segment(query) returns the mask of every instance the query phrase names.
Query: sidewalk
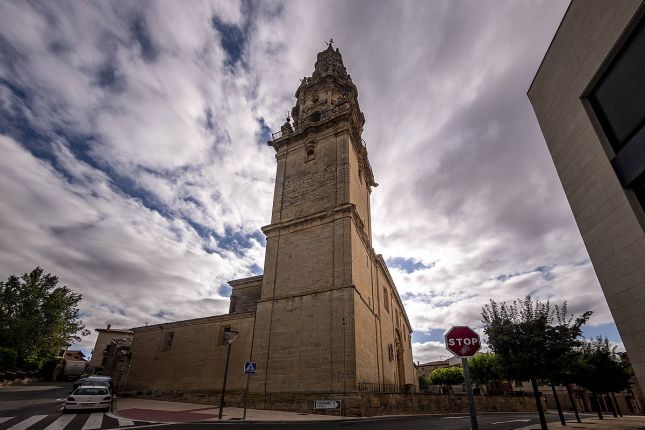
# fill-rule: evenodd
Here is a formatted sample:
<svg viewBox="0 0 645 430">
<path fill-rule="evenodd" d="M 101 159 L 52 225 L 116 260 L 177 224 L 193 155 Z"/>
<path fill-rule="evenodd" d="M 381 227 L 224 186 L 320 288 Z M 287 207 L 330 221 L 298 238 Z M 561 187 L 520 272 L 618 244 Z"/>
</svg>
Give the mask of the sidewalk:
<svg viewBox="0 0 645 430">
<path fill-rule="evenodd" d="M 601 420 L 597 418 L 582 418 L 582 423 L 578 423 L 577 421 L 566 421 L 567 425 L 563 427 L 560 422 L 552 422 L 548 423 L 549 430 L 564 429 L 574 429 L 613 430 L 632 429 L 636 430 L 641 429 L 645 429 L 645 416 L 626 416 L 617 418 L 605 416 L 605 419 Z M 540 430 L 540 424 L 534 424 L 517 430 Z"/>
<path fill-rule="evenodd" d="M 129 398 L 118 398 L 115 402 L 114 414 L 127 419 L 169 423 L 208 421 L 218 421 L 219 407 L 210 405 L 174 402 Z M 247 421 L 293 422 L 298 421 L 333 421 L 345 419 L 345 417 L 337 416 L 278 411 L 247 409 Z M 223 413 L 223 420 L 241 420 L 243 415 L 243 409 L 235 407 L 225 407 Z"/>
</svg>

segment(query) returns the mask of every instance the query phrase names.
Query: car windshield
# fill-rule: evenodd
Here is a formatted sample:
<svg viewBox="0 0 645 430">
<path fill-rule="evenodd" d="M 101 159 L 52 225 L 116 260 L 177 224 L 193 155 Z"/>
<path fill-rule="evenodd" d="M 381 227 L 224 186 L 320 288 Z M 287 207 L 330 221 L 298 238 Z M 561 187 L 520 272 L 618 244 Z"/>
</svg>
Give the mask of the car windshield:
<svg viewBox="0 0 645 430">
<path fill-rule="evenodd" d="M 107 395 L 108 393 L 106 389 L 104 388 L 79 388 L 72 394 L 77 395 Z"/>
</svg>

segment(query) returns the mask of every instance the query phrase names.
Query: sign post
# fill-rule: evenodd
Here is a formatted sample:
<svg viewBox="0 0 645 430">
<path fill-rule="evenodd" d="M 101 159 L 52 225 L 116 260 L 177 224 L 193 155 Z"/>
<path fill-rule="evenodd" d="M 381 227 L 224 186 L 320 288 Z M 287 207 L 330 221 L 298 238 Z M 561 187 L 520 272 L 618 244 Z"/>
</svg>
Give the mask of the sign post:
<svg viewBox="0 0 645 430">
<path fill-rule="evenodd" d="M 246 420 L 248 400 L 248 395 L 250 379 L 250 376 L 256 374 L 257 366 L 257 362 L 250 362 L 248 361 L 244 363 L 244 372 L 247 376 L 246 387 L 245 392 L 244 403 L 243 416 L 242 420 Z"/>
<path fill-rule="evenodd" d="M 468 357 L 472 357 L 481 348 L 480 338 L 478 334 L 467 326 L 453 326 L 445 335 L 446 348 L 456 356 L 461 358 L 463 369 L 466 388 L 469 402 L 469 406 L 471 425 L 471 430 L 478 430 L 478 425 L 475 405 L 468 363 Z"/>
</svg>

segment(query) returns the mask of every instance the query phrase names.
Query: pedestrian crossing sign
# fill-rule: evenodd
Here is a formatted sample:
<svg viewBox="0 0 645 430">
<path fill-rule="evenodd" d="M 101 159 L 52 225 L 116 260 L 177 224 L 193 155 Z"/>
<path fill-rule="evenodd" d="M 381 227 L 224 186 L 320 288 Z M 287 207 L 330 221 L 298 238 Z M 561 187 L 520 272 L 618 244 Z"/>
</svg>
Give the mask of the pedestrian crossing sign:
<svg viewBox="0 0 645 430">
<path fill-rule="evenodd" d="M 248 375 L 254 375 L 256 374 L 257 364 L 256 362 L 250 362 L 246 361 L 244 365 L 244 373 Z"/>
</svg>

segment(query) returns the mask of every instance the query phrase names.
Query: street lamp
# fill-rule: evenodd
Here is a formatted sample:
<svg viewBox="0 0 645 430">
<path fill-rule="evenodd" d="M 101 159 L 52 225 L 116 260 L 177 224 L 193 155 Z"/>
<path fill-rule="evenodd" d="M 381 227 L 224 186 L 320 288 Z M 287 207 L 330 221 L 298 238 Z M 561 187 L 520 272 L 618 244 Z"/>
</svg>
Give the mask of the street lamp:
<svg viewBox="0 0 645 430">
<path fill-rule="evenodd" d="M 232 342 L 236 339 L 239 332 L 234 330 L 229 329 L 225 329 L 224 336 L 228 344 L 227 349 L 227 355 L 224 374 L 222 391 L 221 394 L 218 419 L 220 420 L 222 419 L 224 404 L 224 399 L 226 387 L 229 362 L 230 356 L 231 346 Z"/>
</svg>

